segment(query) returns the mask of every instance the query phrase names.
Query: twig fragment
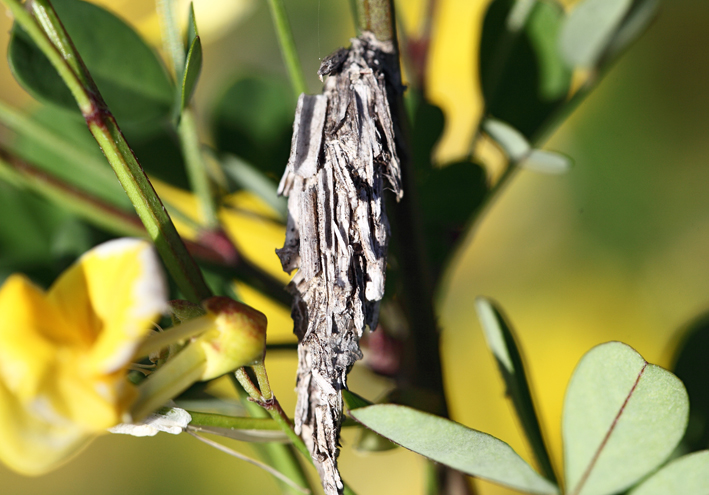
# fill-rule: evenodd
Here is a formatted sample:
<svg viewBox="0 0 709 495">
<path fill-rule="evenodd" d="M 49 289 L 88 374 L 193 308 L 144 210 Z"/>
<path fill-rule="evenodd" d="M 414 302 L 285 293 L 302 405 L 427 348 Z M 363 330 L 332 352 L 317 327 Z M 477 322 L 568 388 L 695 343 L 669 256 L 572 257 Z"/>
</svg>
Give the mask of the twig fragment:
<svg viewBox="0 0 709 495">
<path fill-rule="evenodd" d="M 278 192 L 289 197 L 287 232 L 284 247 L 276 251 L 286 272 L 299 269 L 288 287 L 294 298 L 292 309 L 295 332 L 299 339 L 298 398 L 295 415 L 295 428 L 310 450 L 327 495 L 340 495 L 344 488 L 337 466 L 338 446 L 342 415 L 342 391 L 346 386 L 346 377 L 354 362 L 362 357 L 358 342 L 366 327 L 376 329 L 380 302 L 384 293 L 389 226 L 382 197 L 386 182 L 399 200 L 402 196 L 399 161 L 396 152 L 392 119 L 386 94 L 387 77 L 398 72 L 388 70 L 396 61 L 392 42 L 379 42 L 372 33 L 364 32 L 347 50 L 341 49 L 325 59 L 317 74 L 328 77 L 323 95 L 301 95 L 297 106 L 290 158 Z M 399 81 L 390 81 L 392 87 L 400 87 Z"/>
</svg>

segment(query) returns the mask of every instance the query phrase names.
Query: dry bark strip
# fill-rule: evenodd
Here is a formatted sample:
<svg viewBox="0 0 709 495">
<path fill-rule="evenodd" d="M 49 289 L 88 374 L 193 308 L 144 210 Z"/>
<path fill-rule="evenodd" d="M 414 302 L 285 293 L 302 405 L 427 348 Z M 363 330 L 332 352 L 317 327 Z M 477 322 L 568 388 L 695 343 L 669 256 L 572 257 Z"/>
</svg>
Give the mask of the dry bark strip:
<svg viewBox="0 0 709 495">
<path fill-rule="evenodd" d="M 278 192 L 288 197 L 289 214 L 285 244 L 277 253 L 286 272 L 299 268 L 288 287 L 294 298 L 292 312 L 294 331 L 299 339 L 295 427 L 309 448 L 327 495 L 342 494 L 343 485 L 337 466 L 340 429 L 342 420 L 342 391 L 346 386 L 346 377 L 354 362 L 362 357 L 358 342 L 365 328 L 376 329 L 380 302 L 384 292 L 389 226 L 382 197 L 386 182 L 399 200 L 402 196 L 400 167 L 395 147 L 393 124 L 386 94 L 387 78 L 399 72 L 386 70 L 396 62 L 392 43 L 379 42 L 371 33 L 364 32 L 348 49 L 341 49 L 324 60 L 317 74 L 328 77 L 322 95 L 301 95 L 297 105 L 290 157 Z M 389 84 L 398 89 L 401 82 L 389 80 Z"/>
</svg>

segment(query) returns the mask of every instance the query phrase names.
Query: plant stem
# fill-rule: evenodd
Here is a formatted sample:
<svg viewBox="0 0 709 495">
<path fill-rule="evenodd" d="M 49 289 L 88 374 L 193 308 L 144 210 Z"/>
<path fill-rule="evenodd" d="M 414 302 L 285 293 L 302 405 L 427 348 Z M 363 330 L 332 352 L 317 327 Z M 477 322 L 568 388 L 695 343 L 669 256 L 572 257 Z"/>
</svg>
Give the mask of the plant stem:
<svg viewBox="0 0 709 495">
<path fill-rule="evenodd" d="M 272 394 L 266 372 L 265 367 L 261 364 L 253 367 L 257 377 L 260 386 L 265 388 L 267 392 L 260 391 L 253 383 L 243 367 L 235 372 L 235 376 L 238 382 L 249 395 L 253 401 L 261 405 L 281 428 L 291 441 L 296 449 L 312 464 L 312 458 L 307 447 L 301 438 L 295 433 L 292 423 L 282 408 L 276 397 Z M 345 495 L 355 495 L 354 491 L 343 481 Z M 270 399 L 266 399 L 266 395 L 270 395 Z"/>
<path fill-rule="evenodd" d="M 397 386 L 401 389 L 415 392 L 414 405 L 447 417 L 448 409 L 443 378 L 439 339 L 439 332 L 433 302 L 433 286 L 423 237 L 420 206 L 418 202 L 408 140 L 408 121 L 400 84 L 401 80 L 395 16 L 392 0 L 360 0 L 361 29 L 372 31 L 379 41 L 392 41 L 395 52 L 388 66 L 387 93 L 393 116 L 397 152 L 401 164 L 404 198 L 394 206 L 392 232 L 397 245 L 403 291 L 403 302 L 408 321 L 409 333 L 405 345 Z M 431 471 L 437 482 L 428 484 L 437 488 L 437 493 L 474 493 L 473 489 L 462 474 L 443 465 L 435 464 Z"/>
<path fill-rule="evenodd" d="M 74 96 L 92 134 L 102 149 L 155 245 L 170 273 L 187 299 L 197 303 L 211 295 L 199 269 L 191 257 L 148 179 L 122 134 L 114 118 L 106 106 L 97 88 L 48 0 L 34 0 L 31 4 L 34 18 L 18 0 L 3 0 L 19 23 L 56 69 Z"/>
<path fill-rule="evenodd" d="M 301 485 L 310 487 L 312 492 L 312 486 L 304 472 L 295 452 L 292 445 L 286 445 L 269 443 L 262 445 L 258 444 L 253 446 L 261 451 L 262 454 L 270 458 L 272 465 L 278 467 L 281 472 L 290 473 L 289 477 Z M 260 400 L 260 393 L 255 387 L 246 373 L 245 369 L 241 368 L 231 375 L 236 382 L 235 386 L 249 414 L 257 418 L 262 418 L 271 416 L 270 412 L 264 409 L 257 400 Z M 282 423 L 277 422 L 270 418 L 282 432 L 283 430 L 291 441 L 292 439 L 284 429 Z M 288 488 L 283 486 L 283 490 L 287 492 Z M 248 397 L 244 396 L 245 391 Z M 305 458 L 309 459 L 309 455 Z"/>
<path fill-rule="evenodd" d="M 307 87 L 293 37 L 292 32 L 282 0 L 269 0 L 269 5 L 280 48 L 289 76 L 296 99 L 302 93 L 307 93 Z"/>
<path fill-rule="evenodd" d="M 273 420 L 269 418 L 239 417 L 235 417 L 209 413 L 194 412 L 187 410 L 192 418 L 190 425 L 193 426 L 214 427 L 228 429 L 258 430 L 275 431 L 280 431 L 280 426 Z"/>
<path fill-rule="evenodd" d="M 211 230 L 219 226 L 217 214 L 217 208 L 210 179 L 202 152 L 194 112 L 191 103 L 181 110 L 177 130 L 191 188 L 197 198 L 202 222 L 204 227 Z M 181 108 L 182 96 L 182 82 L 185 69 L 185 50 L 175 16 L 173 0 L 156 0 L 156 8 L 160 22 L 164 49 L 170 54 L 176 82 L 175 106 L 178 112 Z"/>
<path fill-rule="evenodd" d="M 396 41 L 396 35 L 395 22 L 394 20 L 392 0 L 357 0 L 358 4 L 359 20 L 359 28 L 363 31 L 371 31 L 379 41 Z"/>
<path fill-rule="evenodd" d="M 212 185 L 202 153 L 193 109 L 191 104 L 182 111 L 177 129 L 191 187 L 197 198 L 204 227 L 211 230 L 219 226 L 217 211 Z"/>
</svg>

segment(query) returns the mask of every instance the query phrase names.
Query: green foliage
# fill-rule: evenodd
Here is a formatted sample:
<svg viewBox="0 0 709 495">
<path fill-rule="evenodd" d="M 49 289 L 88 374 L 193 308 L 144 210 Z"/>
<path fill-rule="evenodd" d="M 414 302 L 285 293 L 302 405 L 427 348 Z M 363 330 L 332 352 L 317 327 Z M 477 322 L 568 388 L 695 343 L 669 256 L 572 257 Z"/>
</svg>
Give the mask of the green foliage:
<svg viewBox="0 0 709 495">
<path fill-rule="evenodd" d="M 505 443 L 489 435 L 448 420 L 404 406 L 388 404 L 376 405 L 354 410 L 349 412 L 356 420 L 394 442 L 431 459 L 471 475 L 476 476 L 530 493 L 551 495 L 558 493 L 558 488 L 552 483 L 540 476 Z"/>
<path fill-rule="evenodd" d="M 565 399 L 563 417 L 564 464 L 566 493 L 577 495 L 610 495 L 628 489 L 665 462 L 678 444 L 687 425 L 689 403 L 685 389 L 677 377 L 657 366 L 649 364 L 629 346 L 615 341 L 595 347 L 583 357 L 572 376 Z M 557 493 L 555 486 L 535 472 L 504 442 L 451 421 L 403 406 L 377 405 L 350 410 L 349 414 L 362 424 L 403 447 L 464 472 L 531 493 Z M 477 306 L 489 346 L 496 358 L 513 403 L 535 452 L 542 463 L 549 463 L 519 353 L 510 330 L 499 310 L 485 299 L 478 299 Z M 680 476 L 685 476 L 687 488 L 704 487 L 705 474 L 699 470 L 708 461 L 701 457 L 663 468 L 657 475 L 658 479 L 638 488 L 638 492 L 653 490 Z"/>
<path fill-rule="evenodd" d="M 479 209 L 488 190 L 487 180 L 484 169 L 480 164 L 467 160 L 437 167 L 432 164 L 433 151 L 442 134 L 444 123 L 443 113 L 440 109 L 426 101 L 419 94 L 409 95 L 409 103 L 412 109 L 412 134 L 411 139 L 416 179 L 417 192 L 421 207 L 423 226 L 430 261 L 436 273 L 440 273 L 466 228 L 473 213 Z"/>
<path fill-rule="evenodd" d="M 556 2 L 536 1 L 523 22 L 509 22 L 515 4 L 523 3 L 512 0 L 493 0 L 485 16 L 480 52 L 480 70 L 482 87 L 487 113 L 512 125 L 528 138 L 534 137 L 541 124 L 563 103 L 570 86 L 571 72 L 563 62 L 557 48 L 557 37 L 564 18 L 564 11 Z"/>
<path fill-rule="evenodd" d="M 511 400 L 536 459 L 544 475 L 550 480 L 556 482 L 556 478 L 550 457 L 542 433 L 529 386 L 523 360 L 511 327 L 495 303 L 482 297 L 478 297 L 475 303 L 476 309 L 487 344 L 495 358 L 506 387 L 506 394 Z"/>
<path fill-rule="evenodd" d="M 616 493 L 630 487 L 666 460 L 679 442 L 686 428 L 689 406 L 687 394 L 680 380 L 664 369 L 647 363 L 637 352 L 625 344 L 613 342 L 598 346 L 587 353 L 577 366 L 567 390 L 564 405 L 562 430 L 564 446 L 566 488 L 569 492 L 590 495 L 602 495 Z"/>
<path fill-rule="evenodd" d="M 53 5 L 103 96 L 119 123 L 143 123 L 166 117 L 172 104 L 172 85 L 163 66 L 153 51 L 137 34 L 133 29 L 111 13 L 95 5 L 78 0 L 57 0 Z M 9 50 L 9 59 L 14 75 L 23 87 L 37 99 L 71 109 L 76 110 L 76 103 L 69 90 L 47 59 L 19 26 L 15 24 Z"/>
<path fill-rule="evenodd" d="M 657 0 L 583 0 L 567 15 L 556 1 L 493 0 L 485 16 L 480 51 L 480 72 L 486 115 L 475 132 L 484 132 L 503 150 L 507 160 L 505 173 L 521 168 L 546 173 L 563 173 L 571 167 L 571 158 L 540 148 L 542 135 L 558 124 L 599 80 L 591 77 L 575 94 L 570 94 L 572 70 L 584 67 L 595 74 L 639 36 L 656 11 Z M 576 495 L 609 495 L 633 488 L 632 495 L 668 493 L 704 494 L 709 483 L 709 451 L 679 457 L 663 467 L 685 432 L 689 410 L 687 394 L 676 376 L 645 361 L 636 351 L 616 341 L 592 349 L 582 358 L 568 386 L 563 415 L 565 493 Z M 184 163 L 190 162 L 183 135 L 163 125 L 173 116 L 186 116 L 201 73 L 204 54 L 192 7 L 187 26 L 184 65 L 172 82 L 156 54 L 127 24 L 100 7 L 77 0 L 53 0 L 53 4 L 111 111 L 125 128 L 131 147 L 150 176 L 187 190 L 190 186 Z M 356 445 L 366 451 L 393 449 L 393 442 L 460 471 L 530 493 L 557 494 L 559 490 L 514 331 L 495 302 L 478 297 L 476 306 L 489 347 L 497 362 L 511 400 L 543 477 L 501 440 L 446 419 L 400 405 L 372 403 L 350 391 L 342 391 L 349 415 L 365 426 Z M 247 190 L 258 196 L 285 220 L 287 203 L 276 194 L 276 185 L 288 157 L 295 103 L 291 88 L 275 77 L 242 76 L 212 102 L 212 129 L 217 150 L 205 155 L 193 128 L 195 163 L 208 178 L 206 192 L 217 203 L 228 191 Z M 51 64 L 19 25 L 14 25 L 8 58 L 18 82 L 44 104 L 22 123 L 9 125 L 17 136 L 0 142 L 2 146 L 63 185 L 125 212 L 130 205 L 79 115 L 74 97 Z M 409 92 L 411 157 L 415 189 L 405 193 L 415 198 L 416 217 L 436 283 L 467 229 L 475 225 L 503 183 L 493 183 L 475 154 L 449 164 L 433 164 L 432 154 L 446 124 L 442 110 L 424 99 L 422 88 L 412 88 Z M 42 285 L 53 279 L 58 270 L 106 234 L 87 226 L 63 208 L 57 208 L 8 184 L 23 185 L 4 172 L 1 163 L 0 204 L 0 280 L 16 269 L 27 272 Z M 706 384 L 707 323 L 699 322 L 677 358 L 675 371 L 686 382 L 693 402 L 693 423 L 681 447 L 690 451 L 709 447 L 709 399 Z M 210 268 L 203 273 L 213 292 L 233 295 L 232 277 L 259 281 L 278 300 L 281 287 L 248 263 L 242 272 L 232 268 L 244 260 L 222 260 L 237 249 L 222 245 L 225 235 L 194 241 Z M 400 279 L 401 261 L 410 246 L 399 244 L 390 259 L 389 281 Z M 290 449 L 270 443 L 264 454 L 288 465 Z M 297 87 L 305 86 L 297 66 L 289 71 Z M 287 21 L 281 3 L 277 27 Z M 396 304 L 403 298 L 396 292 L 385 304 Z M 288 63 L 298 65 L 293 45 Z M 10 113 L 0 113 L 0 120 L 11 121 Z M 300 472 L 297 462 L 289 467 L 294 474 Z"/>
<path fill-rule="evenodd" d="M 235 154 L 252 164 L 264 173 L 276 184 L 282 173 L 283 164 L 287 162 L 290 148 L 290 140 L 295 102 L 287 84 L 279 80 L 256 77 L 245 77 L 238 80 L 226 90 L 213 106 L 214 112 L 214 133 L 218 149 Z"/>
<path fill-rule="evenodd" d="M 701 495 L 706 493 L 709 486 L 709 451 L 705 450 L 697 453 L 686 455 L 672 461 L 651 476 L 637 487 L 631 491 L 629 495 L 664 495 L 672 493 L 680 493 L 684 495 Z"/>
<path fill-rule="evenodd" d="M 188 105 L 196 87 L 202 67 L 203 59 L 201 40 L 199 36 L 194 13 L 194 7 L 192 4 L 190 8 L 188 26 L 188 36 L 187 40 L 188 52 L 186 56 L 184 74 L 182 78 L 180 97 L 180 112 Z"/>
</svg>

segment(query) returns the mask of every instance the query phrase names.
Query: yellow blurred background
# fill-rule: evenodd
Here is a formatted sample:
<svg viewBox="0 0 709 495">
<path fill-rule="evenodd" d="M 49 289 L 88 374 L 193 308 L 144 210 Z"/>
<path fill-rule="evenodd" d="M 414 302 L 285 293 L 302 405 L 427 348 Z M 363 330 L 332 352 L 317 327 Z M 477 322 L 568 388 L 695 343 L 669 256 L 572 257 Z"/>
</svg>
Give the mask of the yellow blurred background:
<svg viewBox="0 0 709 495">
<path fill-rule="evenodd" d="M 575 158 L 575 168 L 561 177 L 522 172 L 496 202 L 474 237 L 458 252 L 437 304 L 443 331 L 443 360 L 453 419 L 503 439 L 529 461 L 530 457 L 477 322 L 472 302 L 477 294 L 492 297 L 502 305 L 515 327 L 525 355 L 543 424 L 558 468 L 561 473 L 560 416 L 565 387 L 578 359 L 594 345 L 614 339 L 633 345 L 648 361 L 668 366 L 678 327 L 709 307 L 709 194 L 705 191 L 709 180 L 709 104 L 708 3 L 702 0 L 676 0 L 664 3 L 657 21 L 608 73 L 598 88 L 546 144 Z M 246 494 L 279 493 L 273 480 L 258 469 L 217 452 L 184 435 L 176 437 L 164 435 L 146 439 L 109 435 L 100 438 L 62 469 L 41 478 L 23 478 L 0 466 L 2 494 Z M 446 132 L 436 156 L 442 162 L 466 154 L 481 109 L 476 56 L 486 0 L 439 0 L 428 78 L 429 97 L 447 112 Z M 266 2 L 254 0 L 196 0 L 196 15 L 205 47 L 205 66 L 196 98 L 204 121 L 215 94 L 235 77 L 254 71 L 285 77 Z M 347 1 L 293 0 L 286 4 L 312 93 L 320 89 L 315 73 L 321 59 L 354 34 Z M 352 450 L 352 431 L 345 433 L 340 464 L 346 481 L 359 493 L 422 494 L 426 464 L 416 455 L 402 449 L 364 457 Z M 159 31 L 152 2 L 133 0 L 101 0 L 104 5 L 133 23 L 150 42 L 158 44 Z M 266 361 L 277 393 L 287 411 L 293 411 L 295 356 L 274 352 Z M 373 400 L 386 389 L 387 382 L 356 366 L 350 381 L 351 389 Z M 22 107 L 33 103 L 12 79 L 6 64 L 0 64 L 2 99 Z M 401 0 L 402 23 L 413 33 L 420 25 L 423 1 Z M 479 481 L 479 493 L 487 495 L 516 493 Z M 272 320 L 272 332 L 285 336 L 289 331 L 287 318 Z M 11 19 L 0 15 L 2 31 L 9 31 Z M 232 446 L 249 453 L 251 447 L 231 442 Z M 7 34 L 0 41 L 6 47 Z"/>
</svg>

